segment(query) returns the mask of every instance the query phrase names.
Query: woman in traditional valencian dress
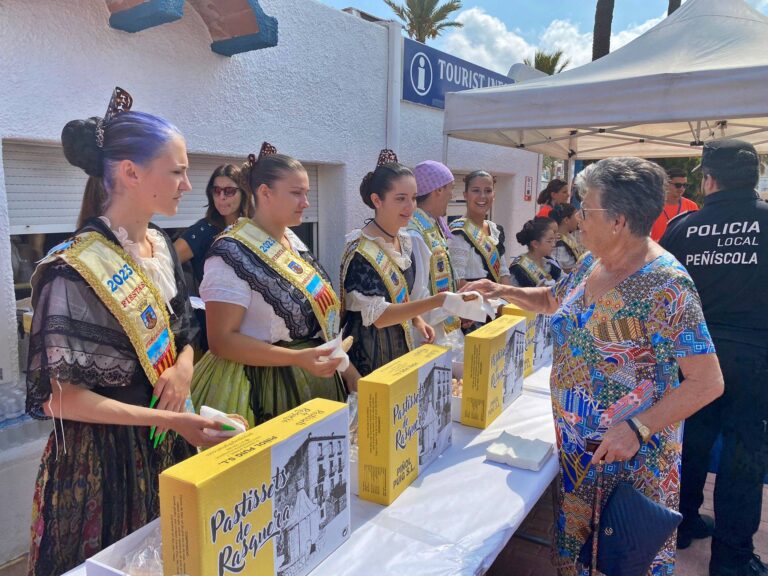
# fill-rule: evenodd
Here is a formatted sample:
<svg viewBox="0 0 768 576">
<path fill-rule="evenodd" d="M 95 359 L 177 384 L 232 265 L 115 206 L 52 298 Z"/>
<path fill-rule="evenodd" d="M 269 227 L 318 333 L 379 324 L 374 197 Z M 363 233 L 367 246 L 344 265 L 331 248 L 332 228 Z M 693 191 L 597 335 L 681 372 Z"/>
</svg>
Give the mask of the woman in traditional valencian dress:
<svg viewBox="0 0 768 576">
<path fill-rule="evenodd" d="M 189 189 L 185 143 L 177 129 L 161 118 L 130 110 L 131 96 L 117 88 L 104 118 L 72 121 L 61 132 L 65 157 L 89 175 L 78 231 L 70 240 L 54 248 L 38 267 L 33 278 L 33 317 L 27 375 L 27 412 L 35 418 L 54 418 L 55 426 L 44 452 L 34 495 L 29 575 L 60 575 L 159 515 L 158 476 L 161 471 L 194 453 L 194 446 L 216 443 L 204 431 L 219 425 L 185 410 L 192 373 L 192 348 L 188 345 L 196 332 L 180 267 L 168 236 L 148 223 L 153 214 L 174 215 L 183 193 Z"/>
<path fill-rule="evenodd" d="M 550 258 L 554 249 L 557 240 L 556 233 L 556 223 L 550 218 L 537 217 L 532 220 L 528 221 L 516 235 L 517 241 L 522 245 L 527 247 L 527 252 L 514 259 L 510 267 L 511 285 L 523 287 L 553 286 L 560 277 L 561 271 L 556 262 Z"/>
<path fill-rule="evenodd" d="M 414 328 L 428 344 L 434 340 L 434 330 L 419 315 L 444 304 L 445 294 L 441 293 L 418 301 L 409 301 L 415 278 L 411 240 L 405 229 L 415 210 L 416 181 L 410 169 L 398 163 L 395 153 L 385 149 L 380 155 L 376 169 L 365 176 L 359 189 L 364 203 L 375 211 L 375 216 L 362 228 L 349 233 L 343 258 L 341 279 L 345 309 L 346 333 L 355 337 L 349 353 L 351 362 L 363 376 L 406 353 L 413 348 L 411 332 Z"/>
<path fill-rule="evenodd" d="M 509 268 L 505 254 L 505 233 L 503 227 L 494 223 L 486 218 L 492 208 L 495 196 L 495 178 L 483 170 L 476 170 L 464 178 L 465 187 L 464 195 L 467 205 L 466 216 L 453 221 L 450 226 L 453 237 L 449 242 L 449 248 L 454 271 L 458 280 L 459 288 L 467 282 L 487 278 L 502 284 L 510 284 Z"/>
<path fill-rule="evenodd" d="M 241 187 L 255 199 L 256 209 L 252 219 L 242 218 L 216 239 L 208 253 L 200 294 L 206 305 L 209 351 L 196 366 L 192 389 L 195 406 L 207 405 L 226 412 L 241 414 L 251 425 L 263 422 L 316 397 L 345 401 L 348 392 L 337 370 L 343 359 L 328 359 L 329 351 L 317 347 L 338 336 L 341 305 L 326 273 L 305 245 L 288 227 L 300 225 L 304 209 L 308 207 L 309 180 L 305 168 L 295 159 L 278 153 L 265 142 L 257 159 L 252 154 L 241 170 Z"/>
<path fill-rule="evenodd" d="M 584 255 L 585 250 L 576 236 L 581 220 L 581 213 L 572 204 L 559 204 L 550 212 L 550 218 L 555 221 L 558 227 L 558 239 L 552 257 L 556 261 L 563 272 L 570 273 L 575 267 L 580 258 Z"/>
</svg>

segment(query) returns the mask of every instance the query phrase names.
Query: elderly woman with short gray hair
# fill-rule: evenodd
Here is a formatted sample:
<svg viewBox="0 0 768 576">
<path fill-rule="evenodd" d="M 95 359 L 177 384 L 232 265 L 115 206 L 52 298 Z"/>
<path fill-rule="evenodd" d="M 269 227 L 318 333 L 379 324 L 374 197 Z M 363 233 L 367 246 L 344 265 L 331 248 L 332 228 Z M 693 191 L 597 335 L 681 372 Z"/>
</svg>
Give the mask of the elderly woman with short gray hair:
<svg viewBox="0 0 768 576">
<path fill-rule="evenodd" d="M 488 297 L 501 297 L 529 310 L 553 315 L 552 326 L 555 346 L 551 376 L 552 399 L 560 464 L 557 519 L 553 556 L 560 575 L 588 574 L 588 569 L 578 561 L 579 552 L 591 533 L 590 521 L 595 495 L 596 474 L 590 473 L 593 463 L 604 460 L 604 499 L 618 482 L 627 481 L 649 498 L 677 510 L 679 497 L 682 421 L 723 393 L 722 376 L 694 284 L 678 261 L 649 238 L 650 229 L 663 208 L 666 174 L 657 164 L 638 158 L 611 158 L 589 165 L 580 175 L 577 183 L 583 195 L 581 241 L 589 251 L 569 275 L 552 288 L 521 288 L 498 285 L 485 280 L 468 284 L 463 290 L 478 290 Z M 675 560 L 675 539 L 673 534 L 658 553 L 648 573 L 653 575 L 672 574 Z M 587 442 L 600 444 L 593 454 L 587 451 Z M 684 382 L 678 382 L 678 368 L 683 372 Z"/>
</svg>

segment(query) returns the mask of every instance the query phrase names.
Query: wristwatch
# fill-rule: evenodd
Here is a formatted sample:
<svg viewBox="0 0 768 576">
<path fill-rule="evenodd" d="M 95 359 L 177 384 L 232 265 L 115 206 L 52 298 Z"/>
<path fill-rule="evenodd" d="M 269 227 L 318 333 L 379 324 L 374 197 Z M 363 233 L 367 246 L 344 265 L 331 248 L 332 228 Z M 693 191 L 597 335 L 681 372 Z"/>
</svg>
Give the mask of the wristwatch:
<svg viewBox="0 0 768 576">
<path fill-rule="evenodd" d="M 641 445 L 647 443 L 650 439 L 652 435 L 651 430 L 646 426 L 636 417 L 633 417 L 626 421 L 626 422 L 637 436 L 639 441 Z"/>
</svg>

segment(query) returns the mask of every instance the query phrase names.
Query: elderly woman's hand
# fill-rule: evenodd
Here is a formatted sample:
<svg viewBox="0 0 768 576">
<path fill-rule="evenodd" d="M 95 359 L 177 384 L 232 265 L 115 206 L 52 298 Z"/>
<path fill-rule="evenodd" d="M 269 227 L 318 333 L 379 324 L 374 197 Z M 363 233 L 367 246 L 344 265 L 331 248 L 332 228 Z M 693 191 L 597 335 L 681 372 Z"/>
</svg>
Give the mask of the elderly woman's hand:
<svg viewBox="0 0 768 576">
<path fill-rule="evenodd" d="M 503 292 L 507 287 L 487 279 L 483 279 L 466 283 L 458 292 L 463 293 L 473 291 L 479 292 L 485 299 L 499 298 Z"/>
<path fill-rule="evenodd" d="M 608 429 L 605 434 L 602 441 L 593 454 L 592 463 L 594 464 L 602 460 L 606 463 L 629 460 L 637 453 L 640 448 L 640 444 L 637 436 L 627 423 L 623 421 Z"/>
</svg>

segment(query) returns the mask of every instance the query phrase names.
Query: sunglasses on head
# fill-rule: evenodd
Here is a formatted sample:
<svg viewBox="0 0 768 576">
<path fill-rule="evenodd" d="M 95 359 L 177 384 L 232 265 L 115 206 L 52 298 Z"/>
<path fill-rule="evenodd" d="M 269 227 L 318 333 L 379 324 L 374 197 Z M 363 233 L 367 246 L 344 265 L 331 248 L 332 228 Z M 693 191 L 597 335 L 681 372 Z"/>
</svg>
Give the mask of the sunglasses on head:
<svg viewBox="0 0 768 576">
<path fill-rule="evenodd" d="M 688 184 L 686 183 L 672 183 L 673 186 L 678 189 L 686 189 L 688 186 Z"/>
<path fill-rule="evenodd" d="M 241 189 L 237 187 L 222 187 L 214 186 L 212 190 L 212 194 L 215 198 L 215 196 L 222 195 L 226 198 L 230 198 L 237 194 Z"/>
</svg>

